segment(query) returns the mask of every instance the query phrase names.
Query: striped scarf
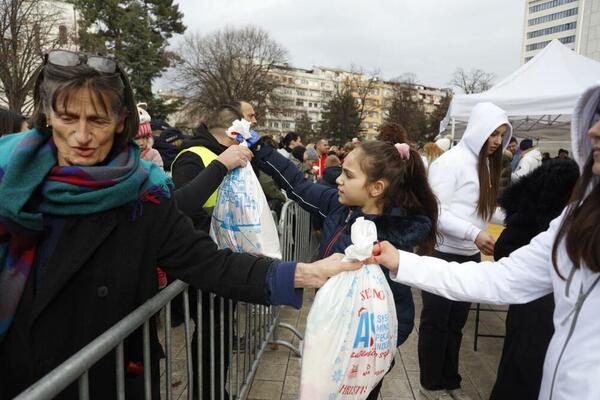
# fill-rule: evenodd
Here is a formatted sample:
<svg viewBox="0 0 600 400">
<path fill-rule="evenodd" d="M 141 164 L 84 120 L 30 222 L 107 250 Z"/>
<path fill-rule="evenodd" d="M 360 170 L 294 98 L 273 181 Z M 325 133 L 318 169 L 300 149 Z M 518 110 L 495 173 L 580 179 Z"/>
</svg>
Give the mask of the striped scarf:
<svg viewBox="0 0 600 400">
<path fill-rule="evenodd" d="M 111 152 L 108 163 L 97 166 L 57 166 L 56 148 L 50 132 L 34 129 L 25 133 L 3 136 L 0 143 L 0 343 L 5 336 L 13 319 L 20 299 L 31 271 L 35 257 L 38 238 L 43 230 L 43 214 L 62 216 L 92 214 L 112 209 L 128 204 L 139 205 L 133 208 L 139 212 L 140 203 L 147 201 L 158 203 L 160 199 L 170 197 L 171 180 L 153 163 L 140 160 L 138 146 L 129 145 L 118 151 Z"/>
</svg>

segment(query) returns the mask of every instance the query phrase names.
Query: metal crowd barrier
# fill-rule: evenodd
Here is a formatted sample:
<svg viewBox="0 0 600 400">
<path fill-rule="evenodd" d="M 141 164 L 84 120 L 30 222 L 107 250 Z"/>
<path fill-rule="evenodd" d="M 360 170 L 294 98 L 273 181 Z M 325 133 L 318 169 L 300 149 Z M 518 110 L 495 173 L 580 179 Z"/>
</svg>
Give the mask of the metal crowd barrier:
<svg viewBox="0 0 600 400">
<path fill-rule="evenodd" d="M 125 399 L 125 377 L 124 340 L 140 326 L 143 330 L 143 370 L 145 399 L 152 399 L 150 340 L 150 320 L 157 315 L 164 315 L 164 336 L 161 342 L 165 351 L 164 376 L 160 378 L 161 398 L 173 399 L 173 383 L 174 363 L 171 300 L 183 293 L 185 357 L 185 368 L 187 379 L 187 398 L 191 400 L 195 391 L 199 399 L 208 394 L 211 400 L 224 399 L 226 389 L 231 399 L 246 399 L 248 395 L 261 358 L 269 345 L 283 345 L 300 356 L 300 351 L 289 342 L 277 339 L 277 330 L 281 328 L 288 329 L 302 340 L 302 336 L 292 325 L 280 322 L 280 307 L 238 303 L 209 294 L 208 310 L 203 310 L 202 293 L 197 290 L 196 335 L 192 335 L 188 284 L 177 280 L 161 291 L 15 398 L 17 400 L 45 400 L 54 398 L 77 380 L 80 400 L 90 399 L 88 372 L 98 361 L 111 352 L 116 355 L 115 372 L 116 376 L 115 399 Z M 283 207 L 279 227 L 283 260 L 309 261 L 310 256 L 310 215 L 289 200 Z M 229 326 L 227 353 L 220 351 L 217 359 L 215 348 L 217 339 L 221 349 L 225 348 L 225 335 L 222 328 L 218 337 L 210 335 L 210 355 L 203 354 L 203 312 L 208 312 L 211 333 L 218 319 L 220 327 Z M 204 388 L 202 357 L 210 357 L 210 388 Z M 197 340 L 197 363 L 193 365 L 192 340 Z M 225 357 L 229 357 L 229 371 L 224 371 Z M 224 302 L 230 302 L 227 316 L 224 311 Z M 217 301 L 219 313 L 215 313 Z M 218 367 L 219 373 L 219 383 L 216 372 Z M 219 394 L 214 388 L 219 387 Z M 194 390 L 196 382 L 199 387 Z"/>
</svg>

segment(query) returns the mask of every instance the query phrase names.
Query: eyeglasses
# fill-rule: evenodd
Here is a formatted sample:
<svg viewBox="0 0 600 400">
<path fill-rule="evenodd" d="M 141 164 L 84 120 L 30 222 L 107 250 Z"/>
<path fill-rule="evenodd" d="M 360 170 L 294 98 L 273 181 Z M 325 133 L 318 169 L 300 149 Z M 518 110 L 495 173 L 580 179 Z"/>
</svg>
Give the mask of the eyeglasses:
<svg viewBox="0 0 600 400">
<path fill-rule="evenodd" d="M 66 50 L 53 50 L 45 55 L 45 62 L 56 66 L 67 67 L 74 67 L 82 64 L 86 64 L 91 68 L 99 72 L 106 73 L 115 73 L 117 69 L 117 64 L 114 59 L 107 57 L 74 52 Z"/>
</svg>

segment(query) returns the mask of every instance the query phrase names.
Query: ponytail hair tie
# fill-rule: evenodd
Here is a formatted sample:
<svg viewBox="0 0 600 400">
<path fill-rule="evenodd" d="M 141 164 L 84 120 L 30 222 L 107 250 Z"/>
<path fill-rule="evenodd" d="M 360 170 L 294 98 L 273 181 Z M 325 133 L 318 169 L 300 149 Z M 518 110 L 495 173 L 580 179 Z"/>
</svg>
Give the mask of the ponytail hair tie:
<svg viewBox="0 0 600 400">
<path fill-rule="evenodd" d="M 398 152 L 400 154 L 401 158 L 406 160 L 410 159 L 410 147 L 408 144 L 404 143 L 396 143 L 394 146 Z"/>
</svg>

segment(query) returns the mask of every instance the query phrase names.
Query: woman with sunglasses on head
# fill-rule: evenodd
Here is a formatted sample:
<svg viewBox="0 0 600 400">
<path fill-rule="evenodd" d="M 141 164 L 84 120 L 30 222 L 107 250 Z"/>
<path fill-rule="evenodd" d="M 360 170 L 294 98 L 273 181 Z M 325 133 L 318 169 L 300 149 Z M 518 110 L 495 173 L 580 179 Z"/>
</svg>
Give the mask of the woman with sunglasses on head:
<svg viewBox="0 0 600 400">
<path fill-rule="evenodd" d="M 341 262 L 340 254 L 312 264 L 277 261 L 218 249 L 207 234 L 194 230 L 189 219 L 181 214 L 171 196 L 172 182 L 157 166 L 139 159 L 139 148 L 132 143 L 138 127 L 138 116 L 132 90 L 124 73 L 113 59 L 59 50 L 48 53 L 38 76 L 34 91 L 34 130 L 0 138 L 0 318 L 0 399 L 14 397 L 116 323 L 157 292 L 156 265 L 200 289 L 238 300 L 264 304 L 289 304 L 299 308 L 302 302 L 300 287 L 319 287 L 333 274 L 359 266 Z M 90 392 L 94 398 L 104 399 L 116 397 L 115 352 L 111 352 L 89 371 Z M 159 396 L 158 340 L 155 329 L 151 329 L 151 362 L 153 399 Z M 142 343 L 137 336 L 125 343 L 125 364 L 143 361 Z M 141 398 L 144 380 L 132 370 L 126 376 L 127 398 Z M 71 385 L 57 397 L 63 399 L 77 398 L 77 386 Z"/>
<path fill-rule="evenodd" d="M 554 333 L 546 353 L 539 399 L 564 400 L 600 399 L 600 319 L 597 314 L 600 307 L 600 231 L 600 83 L 586 90 L 578 101 L 572 116 L 571 137 L 575 158 L 578 162 L 581 174 L 568 204 L 560 216 L 551 222 L 549 228 L 532 239 L 530 243 L 496 262 L 483 262 L 451 263 L 437 258 L 423 257 L 397 250 L 389 243 L 382 243 L 373 261 L 388 267 L 393 280 L 419 288 L 453 300 L 483 302 L 497 304 L 520 304 L 527 303 L 553 292 L 555 304 L 554 315 Z"/>
</svg>

